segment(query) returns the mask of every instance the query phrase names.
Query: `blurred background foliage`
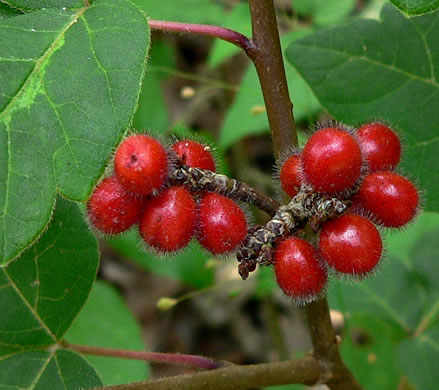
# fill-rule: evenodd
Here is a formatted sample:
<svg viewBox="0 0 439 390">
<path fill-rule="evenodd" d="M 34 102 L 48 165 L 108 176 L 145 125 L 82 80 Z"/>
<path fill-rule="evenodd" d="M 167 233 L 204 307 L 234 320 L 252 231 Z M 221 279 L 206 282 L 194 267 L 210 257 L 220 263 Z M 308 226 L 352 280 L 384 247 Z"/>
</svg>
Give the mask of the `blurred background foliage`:
<svg viewBox="0 0 439 390">
<path fill-rule="evenodd" d="M 101 259 L 98 279 L 86 304 L 66 336 L 67 341 L 85 344 L 133 349 L 200 354 L 244 364 L 299 357 L 310 352 L 311 348 L 302 312 L 283 296 L 276 286 L 271 268 L 260 269 L 244 282 L 238 276 L 235 258 L 214 258 L 194 243 L 176 256 L 163 258 L 145 249 L 137 232 L 133 231 L 115 238 L 100 241 Z M 439 226 L 437 190 L 437 156 L 429 160 L 405 165 L 405 173 L 430 181 L 425 194 L 427 209 L 409 228 L 391 233 L 385 232 L 387 253 L 380 269 L 367 280 L 357 283 L 332 280 L 327 290 L 335 327 L 341 338 L 341 351 L 346 362 L 366 390 L 387 389 L 436 389 L 439 378 L 437 363 L 439 356 Z M 244 181 L 261 191 L 280 199 L 282 195 L 272 175 L 274 163 L 267 118 L 256 72 L 243 53 L 230 44 L 214 39 L 186 34 L 167 34 L 154 32 L 147 71 L 133 125 L 135 131 L 151 133 L 163 138 L 188 136 L 207 142 L 214 147 L 220 171 Z M 385 0 L 275 0 L 283 51 L 299 50 L 303 38 L 314 39 L 320 32 L 368 19 L 378 20 L 383 6 L 393 7 Z M 223 25 L 251 36 L 251 28 L 247 1 L 229 0 L 133 0 L 152 19 Z M 306 140 L 308 127 L 317 121 L 333 119 L 356 121 L 351 111 L 341 115 L 311 76 L 302 71 L 303 63 L 290 65 L 285 54 L 286 72 L 300 139 Z M 176 367 L 145 364 L 141 362 L 86 356 L 106 385 L 115 384 L 192 371 Z M 303 59 L 329 73 L 332 67 L 303 52 Z M 268 217 L 263 212 L 248 207 L 253 222 L 264 223 Z M 164 296 L 176 299 L 167 311 L 159 310 L 156 305 Z M 405 13 L 423 13 L 402 1 L 396 2 Z M 304 386 L 289 385 L 269 388 L 280 390 L 300 389 Z M 0 3 L 0 18 L 6 18 L 11 11 Z M 412 139 L 410 130 L 401 125 L 404 138 Z M 420 112 L 412 113 L 422 120 L 423 105 Z M 411 159 L 417 154 L 409 147 Z M 439 45 L 437 36 L 432 48 Z"/>
</svg>

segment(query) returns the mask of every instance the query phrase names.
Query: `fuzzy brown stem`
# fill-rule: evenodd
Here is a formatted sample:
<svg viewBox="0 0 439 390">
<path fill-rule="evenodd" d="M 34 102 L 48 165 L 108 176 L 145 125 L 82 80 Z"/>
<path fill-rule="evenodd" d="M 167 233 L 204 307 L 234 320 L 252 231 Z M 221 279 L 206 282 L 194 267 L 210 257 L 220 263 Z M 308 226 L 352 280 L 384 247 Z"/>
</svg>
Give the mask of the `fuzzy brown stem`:
<svg viewBox="0 0 439 390">
<path fill-rule="evenodd" d="M 294 383 L 299 383 L 311 385 L 316 383 L 320 375 L 320 368 L 318 363 L 313 357 L 306 357 L 301 359 L 287 361 L 244 366 L 236 365 L 220 368 L 215 370 L 186 375 L 170 377 L 161 379 L 122 385 L 106 387 L 105 389 L 112 390 L 224 390 L 246 390 L 252 388 L 258 388 L 262 386 L 271 386 Z"/>
</svg>

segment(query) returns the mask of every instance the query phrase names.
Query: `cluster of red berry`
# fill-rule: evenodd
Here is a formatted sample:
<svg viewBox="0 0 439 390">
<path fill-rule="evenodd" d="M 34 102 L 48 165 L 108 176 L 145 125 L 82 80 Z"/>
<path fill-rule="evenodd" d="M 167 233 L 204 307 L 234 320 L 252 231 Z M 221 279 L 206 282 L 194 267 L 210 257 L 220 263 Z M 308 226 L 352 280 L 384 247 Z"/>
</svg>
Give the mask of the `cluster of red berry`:
<svg viewBox="0 0 439 390">
<path fill-rule="evenodd" d="M 324 223 L 319 232 L 317 248 L 300 237 L 288 237 L 274 247 L 274 267 L 278 284 L 286 294 L 300 301 L 309 301 L 320 295 L 324 289 L 329 271 L 352 277 L 364 277 L 374 270 L 382 256 L 382 242 L 379 230 L 375 225 L 394 228 L 403 226 L 413 219 L 417 212 L 419 201 L 418 191 L 410 180 L 392 171 L 400 162 L 401 146 L 399 138 L 391 128 L 379 122 L 373 122 L 362 126 L 356 130 L 337 124 L 318 129 L 308 140 L 303 150 L 293 152 L 282 164 L 279 174 L 282 187 L 289 196 L 294 197 L 303 185 L 311 185 L 315 191 L 351 200 L 353 204 L 344 215 Z"/>
<path fill-rule="evenodd" d="M 183 140 L 175 143 L 167 149 L 156 139 L 146 135 L 134 135 L 125 139 L 117 149 L 114 160 L 114 175 L 106 178 L 96 187 L 88 203 L 88 213 L 91 224 L 102 233 L 119 234 L 138 222 L 140 235 L 149 246 L 162 253 L 174 252 L 186 246 L 195 235 L 203 247 L 215 254 L 223 254 L 233 251 L 245 238 L 247 231 L 246 216 L 236 202 L 218 193 L 205 191 L 190 192 L 185 186 L 173 182 L 169 175 L 176 162 L 187 166 L 215 172 L 215 163 L 208 147 L 192 140 Z"/>
<path fill-rule="evenodd" d="M 96 187 L 88 203 L 88 213 L 92 225 L 104 233 L 117 234 L 138 223 L 140 235 L 149 246 L 162 253 L 174 252 L 186 246 L 195 235 L 202 246 L 214 254 L 230 253 L 238 248 L 239 270 L 244 279 L 256 266 L 273 264 L 278 284 L 283 291 L 300 303 L 316 299 L 324 290 L 329 272 L 362 279 L 375 269 L 382 255 L 383 247 L 380 233 L 376 226 L 396 228 L 405 225 L 414 218 L 418 209 L 419 199 L 418 191 L 409 180 L 393 171 L 400 162 L 401 146 L 399 138 L 390 127 L 374 121 L 355 130 L 336 123 L 317 129 L 309 139 L 302 151 L 294 150 L 282 163 L 279 174 L 281 184 L 286 193 L 293 198 L 289 205 L 281 206 L 266 227 L 248 229 L 245 215 L 236 202 L 228 197 L 212 191 L 212 176 L 217 179 L 216 184 L 223 185 L 223 193 L 230 195 L 229 186 L 240 188 L 236 181 L 227 183 L 228 177 L 215 174 L 215 163 L 208 147 L 192 140 L 183 140 L 165 148 L 158 140 L 146 135 L 134 135 L 125 139 L 117 149 L 114 160 L 114 175 L 106 178 Z M 305 236 L 307 220 L 318 236 Z M 243 200 L 251 201 L 252 191 L 246 189 Z M 332 212 L 328 212 L 334 205 L 338 205 Z"/>
</svg>

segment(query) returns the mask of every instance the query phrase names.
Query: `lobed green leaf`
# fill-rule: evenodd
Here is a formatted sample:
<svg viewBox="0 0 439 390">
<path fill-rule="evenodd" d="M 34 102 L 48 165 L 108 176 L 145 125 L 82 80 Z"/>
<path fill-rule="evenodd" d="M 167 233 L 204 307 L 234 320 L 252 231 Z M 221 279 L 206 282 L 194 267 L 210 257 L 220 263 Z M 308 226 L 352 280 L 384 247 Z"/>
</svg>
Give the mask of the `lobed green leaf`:
<svg viewBox="0 0 439 390">
<path fill-rule="evenodd" d="M 131 122 L 138 98 L 149 44 L 149 32 L 145 17 L 133 6 L 122 0 L 96 0 L 91 7 L 77 10 L 53 10 L 40 11 L 0 20 L 0 157 L 0 263 L 6 263 L 17 256 L 41 234 L 50 217 L 55 200 L 56 190 L 69 198 L 81 201 L 86 200 L 101 174 L 114 148 Z"/>
<path fill-rule="evenodd" d="M 44 347 L 55 343 L 60 340 L 85 302 L 95 279 L 99 260 L 96 238 L 91 234 L 77 205 L 59 197 L 53 219 L 48 229 L 38 242 L 26 251 L 22 256 L 7 267 L 0 268 L 0 332 L 0 356 L 32 347 Z"/>
<path fill-rule="evenodd" d="M 439 211 L 439 183 L 433 168 L 439 164 L 437 149 L 439 145 L 439 60 L 439 33 L 438 12 L 411 19 L 406 18 L 391 5 L 382 8 L 381 21 L 369 20 L 359 20 L 340 27 L 319 31 L 303 39 L 293 42 L 286 51 L 287 57 L 309 84 L 321 103 L 336 119 L 354 125 L 379 118 L 389 122 L 402 131 L 402 135 L 406 145 L 402 166 L 404 170 L 416 176 L 427 195 L 425 206 L 427 210 Z"/>
<path fill-rule="evenodd" d="M 38 350 L 22 352 L 6 356 L 0 357 L 0 388 L 5 389 L 9 388 L 35 390 L 59 389 L 72 390 L 94 388 L 103 384 L 94 370 L 82 357 L 71 351 L 59 349 L 51 352 Z"/>
</svg>

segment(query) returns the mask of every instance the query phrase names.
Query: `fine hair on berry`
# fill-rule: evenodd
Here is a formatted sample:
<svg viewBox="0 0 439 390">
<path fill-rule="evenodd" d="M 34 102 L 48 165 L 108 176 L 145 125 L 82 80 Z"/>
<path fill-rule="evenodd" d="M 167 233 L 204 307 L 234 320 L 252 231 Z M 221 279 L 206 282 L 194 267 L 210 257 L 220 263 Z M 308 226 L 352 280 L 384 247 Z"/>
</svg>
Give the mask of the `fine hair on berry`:
<svg viewBox="0 0 439 390">
<path fill-rule="evenodd" d="M 162 187 L 166 180 L 168 175 L 168 158 L 166 150 L 159 141 L 152 137 L 145 135 L 132 135 L 127 138 L 121 143 L 117 149 L 114 161 L 115 174 L 122 185 L 130 192 L 146 195 L 156 192 Z"/>
<path fill-rule="evenodd" d="M 115 176 L 111 176 L 104 179 L 94 190 L 87 204 L 87 210 L 90 222 L 95 228 L 104 233 L 111 234 L 118 234 L 128 229 L 139 220 L 142 207 L 143 200 L 139 197 L 127 192 L 121 185 Z"/>
<path fill-rule="evenodd" d="M 284 161 L 281 165 L 279 172 L 279 178 L 282 188 L 290 197 L 294 197 L 298 193 L 303 182 L 301 165 L 302 167 L 302 158 L 301 153 L 297 152 L 292 154 L 287 158 Z"/>
<path fill-rule="evenodd" d="M 393 170 L 399 163 L 401 155 L 401 144 L 398 135 L 390 127 L 378 122 L 373 122 L 362 125 L 357 131 L 357 136 L 365 159 L 371 172 L 381 170 Z"/>
<path fill-rule="evenodd" d="M 324 261 L 334 270 L 342 274 L 361 278 L 373 271 L 377 265 L 381 257 L 383 248 L 380 233 L 373 223 L 366 218 L 362 216 L 354 214 L 346 214 L 346 215 L 327 221 L 323 226 L 319 235 L 319 250 Z"/>
<path fill-rule="evenodd" d="M 145 242 L 151 247 L 162 253 L 174 252 L 186 246 L 194 235 L 196 223 L 196 203 L 191 193 L 184 186 L 173 186 L 164 190 L 156 197 L 151 197 L 145 202 L 143 214 L 140 219 L 139 228 L 140 234 Z"/>
<path fill-rule="evenodd" d="M 210 151 L 210 147 L 193 140 L 185 139 L 177 142 L 172 145 L 172 148 L 179 158 L 181 159 L 182 163 L 191 167 L 213 171 L 215 171 L 216 167 L 214 159 Z"/>
<path fill-rule="evenodd" d="M 324 127 L 315 132 L 309 139 L 305 145 L 302 155 L 303 170 L 307 181 L 319 192 L 332 193 L 342 192 L 351 188 L 357 181 L 360 177 L 363 165 L 363 159 L 360 147 L 355 137 L 349 132 L 342 128 L 334 127 Z"/>
<path fill-rule="evenodd" d="M 377 171 L 366 176 L 354 200 L 366 210 L 370 212 L 386 227 L 399 227 L 403 226 L 412 220 L 417 213 L 419 202 L 419 194 L 414 184 L 406 178 L 393 172 L 385 171 Z"/>
<path fill-rule="evenodd" d="M 278 244 L 275 249 L 274 256 L 274 268 L 277 282 L 279 286 L 286 295 L 293 298 L 300 304 L 309 302 L 320 296 L 324 289 L 327 281 L 327 273 L 323 266 L 319 263 L 318 252 L 310 243 L 302 239 L 295 237 L 289 237 Z"/>
<path fill-rule="evenodd" d="M 225 254 L 235 250 L 237 246 L 243 242 L 247 233 L 247 222 L 245 214 L 235 201 L 217 193 L 211 192 L 207 192 L 202 197 L 198 206 L 197 215 L 197 225 L 196 236 L 201 245 L 210 252 L 214 254 Z"/>
</svg>

